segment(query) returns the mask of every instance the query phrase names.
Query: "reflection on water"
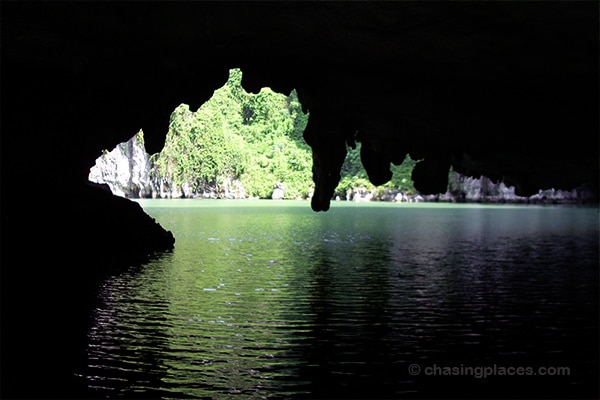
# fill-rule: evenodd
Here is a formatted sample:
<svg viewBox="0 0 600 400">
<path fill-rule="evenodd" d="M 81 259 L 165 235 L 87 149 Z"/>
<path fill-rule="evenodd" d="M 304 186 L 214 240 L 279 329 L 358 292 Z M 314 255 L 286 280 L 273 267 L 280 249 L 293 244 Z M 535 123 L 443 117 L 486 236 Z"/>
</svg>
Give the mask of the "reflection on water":
<svg viewBox="0 0 600 400">
<path fill-rule="evenodd" d="M 100 289 L 93 324 L 89 332 L 89 363 L 82 375 L 95 395 L 113 397 L 274 398 L 380 398 L 421 397 L 558 396 L 579 397 L 597 394 L 598 357 L 598 209 L 566 207 L 495 207 L 336 203 L 328 213 L 314 214 L 304 202 L 231 202 L 151 200 L 141 202 L 148 212 L 174 234 L 177 240 L 175 249 L 140 267 L 108 279 Z M 443 376 L 441 367 L 487 367 L 569 367 L 567 376 Z M 418 364 L 421 373 L 409 369 Z"/>
</svg>

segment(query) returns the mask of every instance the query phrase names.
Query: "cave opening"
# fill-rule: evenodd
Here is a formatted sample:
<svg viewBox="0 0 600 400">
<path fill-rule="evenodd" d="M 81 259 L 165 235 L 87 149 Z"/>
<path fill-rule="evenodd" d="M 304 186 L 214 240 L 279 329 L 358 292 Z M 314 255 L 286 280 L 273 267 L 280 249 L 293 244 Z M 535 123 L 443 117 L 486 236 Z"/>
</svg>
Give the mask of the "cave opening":
<svg viewBox="0 0 600 400">
<path fill-rule="evenodd" d="M 128 198 L 309 199 L 314 191 L 311 148 L 306 142 L 303 135 L 311 114 L 305 112 L 295 90 L 286 95 L 277 93 L 266 86 L 256 93 L 248 93 L 243 86 L 243 73 L 239 68 L 229 69 L 229 78 L 208 100 L 195 111 L 183 102 L 171 113 L 164 146 L 158 154 L 148 154 L 145 149 L 143 129 L 110 151 L 105 149 L 90 170 L 88 178 L 93 183 L 107 185 L 113 194 Z M 376 186 L 370 181 L 361 161 L 361 140 L 346 146 L 347 153 L 340 171 L 341 178 L 332 195 L 332 199 L 362 201 L 373 199 L 415 201 L 423 200 L 412 186 L 411 173 L 415 163 L 409 156 L 398 166 L 392 165 L 392 174 L 388 182 Z"/>
<path fill-rule="evenodd" d="M 195 110 L 185 103 L 179 104 L 170 114 L 163 147 L 158 153 L 148 154 L 144 146 L 144 134 L 142 129 L 127 141 L 119 144 L 111 151 L 104 149 L 89 172 L 88 180 L 109 189 L 113 194 L 127 198 L 310 199 L 315 191 L 315 167 L 320 162 L 312 145 L 307 144 L 305 132 L 311 115 L 302 104 L 295 88 L 285 95 L 264 86 L 254 93 L 245 90 L 241 68 L 231 68 L 223 86 L 215 90 L 210 98 Z M 353 129 L 343 145 L 343 162 L 339 168 L 339 179 L 325 200 L 382 201 L 410 202 L 418 201 L 527 203 L 571 203 L 594 202 L 593 187 L 582 186 L 565 190 L 539 187 L 538 193 L 529 196 L 517 195 L 517 188 L 511 185 L 511 179 L 503 176 L 492 179 L 483 175 L 470 176 L 454 171 L 453 165 L 440 164 L 444 173 L 435 172 L 437 162 L 424 162 L 423 154 L 416 150 L 395 157 L 393 161 L 369 151 L 373 140 L 362 143 L 368 135 L 389 129 L 376 122 L 364 132 Z M 439 192 L 421 194 L 414 186 L 414 177 L 428 181 L 428 174 L 439 175 Z M 366 172 L 365 164 L 383 172 L 383 179 Z M 460 162 L 465 165 L 477 164 L 466 154 L 460 154 Z M 386 153 L 397 144 L 384 142 L 376 145 Z"/>
</svg>

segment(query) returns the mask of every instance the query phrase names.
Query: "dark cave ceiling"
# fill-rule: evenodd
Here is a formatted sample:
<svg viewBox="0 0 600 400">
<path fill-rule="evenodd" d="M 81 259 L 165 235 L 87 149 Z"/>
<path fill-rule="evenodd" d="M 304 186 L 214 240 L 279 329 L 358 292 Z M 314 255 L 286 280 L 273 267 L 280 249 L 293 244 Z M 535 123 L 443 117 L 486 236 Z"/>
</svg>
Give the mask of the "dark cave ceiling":
<svg viewBox="0 0 600 400">
<path fill-rule="evenodd" d="M 360 140 L 364 147 L 363 162 L 373 182 L 386 181 L 390 162 L 399 162 L 407 153 L 421 161 L 414 174 L 415 186 L 425 194 L 443 191 L 449 166 L 467 175 L 483 175 L 515 185 L 519 194 L 531 194 L 542 188 L 570 188 L 598 180 L 598 2 L 230 2 L 2 2 L 2 74 L 5 146 L 30 145 L 35 169 L 42 164 L 49 178 L 58 172 L 82 180 L 101 148 L 110 148 L 143 128 L 149 153 L 161 151 L 171 110 L 182 101 L 198 108 L 227 79 L 228 68 L 239 67 L 244 71 L 243 87 L 256 93 L 263 86 L 286 94 L 295 87 L 311 118 L 304 137 L 314 150 L 317 209 L 328 207 L 328 194 L 335 185 L 347 141 Z M 35 140 L 21 141 L 24 128 Z"/>
</svg>

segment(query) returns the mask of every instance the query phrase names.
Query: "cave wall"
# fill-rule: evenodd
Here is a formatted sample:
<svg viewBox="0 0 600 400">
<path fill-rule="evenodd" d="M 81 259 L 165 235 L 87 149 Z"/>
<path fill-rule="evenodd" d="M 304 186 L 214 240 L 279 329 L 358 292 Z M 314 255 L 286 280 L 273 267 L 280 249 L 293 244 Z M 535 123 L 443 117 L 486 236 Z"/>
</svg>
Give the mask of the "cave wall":
<svg viewBox="0 0 600 400">
<path fill-rule="evenodd" d="M 373 183 L 381 183 L 389 178 L 389 163 L 403 161 L 405 153 L 422 160 L 413 173 L 416 188 L 423 193 L 445 192 L 448 167 L 472 177 L 483 175 L 516 187 L 517 194 L 529 195 L 544 187 L 568 190 L 588 181 L 598 191 L 598 2 L 176 2 L 0 2 L 1 53 L 2 327 L 2 397 L 65 397 L 63 390 L 73 382 L 68 368 L 81 353 L 71 348 L 81 345 L 69 323 L 86 317 L 85 305 L 93 294 L 95 270 L 109 270 L 120 259 L 130 260 L 173 246 L 173 237 L 135 206 L 87 183 L 88 172 L 103 149 L 111 149 L 143 128 L 148 153 L 162 150 L 171 111 L 182 102 L 196 109 L 227 81 L 229 68 L 241 67 L 245 89 L 256 93 L 263 85 L 286 94 L 295 87 L 304 107 L 312 114 L 304 136 L 314 151 L 314 177 L 318 187 L 311 207 L 326 211 L 347 146 L 358 140 L 363 143 L 362 160 Z"/>
<path fill-rule="evenodd" d="M 25 174 L 49 183 L 56 172 L 83 181 L 101 149 L 113 147 L 144 128 L 149 153 L 161 151 L 171 110 L 182 101 L 196 108 L 226 81 L 229 67 L 242 67 L 245 88 L 256 93 L 263 85 L 286 94 L 295 87 L 304 106 L 313 115 L 305 136 L 315 153 L 315 178 L 324 191 L 321 202 L 325 206 L 347 143 L 357 139 L 365 143 L 363 161 L 373 183 L 387 181 L 389 162 L 402 160 L 404 153 L 423 160 L 414 173 L 415 186 L 424 193 L 444 192 L 447 167 L 468 175 L 503 179 L 517 188 L 518 194 L 531 195 L 542 187 L 571 188 L 598 178 L 598 4 L 594 2 L 245 2 L 123 3 L 3 2 L 2 7 L 3 148 L 12 149 L 28 144 L 30 156 L 16 159 L 6 150 L 5 180 Z"/>
</svg>

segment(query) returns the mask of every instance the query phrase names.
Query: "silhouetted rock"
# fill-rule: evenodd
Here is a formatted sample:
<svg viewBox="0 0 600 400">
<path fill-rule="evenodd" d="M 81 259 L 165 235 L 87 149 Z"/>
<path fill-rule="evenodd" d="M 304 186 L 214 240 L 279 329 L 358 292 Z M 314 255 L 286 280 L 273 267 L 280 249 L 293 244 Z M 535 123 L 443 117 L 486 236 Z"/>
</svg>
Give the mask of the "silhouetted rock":
<svg viewBox="0 0 600 400">
<path fill-rule="evenodd" d="M 311 115 L 305 135 L 314 152 L 316 189 L 312 201 L 315 209 L 326 209 L 337 181 L 346 145 L 358 140 L 364 143 L 363 162 L 374 184 L 389 179 L 388 162 L 399 162 L 406 153 L 421 161 L 414 170 L 415 187 L 423 193 L 439 193 L 447 167 L 468 176 L 485 176 L 515 187 L 516 196 L 531 196 L 542 187 L 570 190 L 588 181 L 597 195 L 598 169 L 598 37 L 597 4 L 590 2 L 258 2 L 192 2 L 176 4 L 48 3 L 8 2 L 3 4 L 3 146 L 5 165 L 19 164 L 19 174 L 49 180 L 85 179 L 100 150 L 126 141 L 142 127 L 148 153 L 159 152 L 164 142 L 171 111 L 183 101 L 196 108 L 227 80 L 230 67 L 240 67 L 244 73 L 242 85 L 253 93 L 265 85 L 286 94 L 295 87 L 303 106 Z M 22 164 L 19 149 L 26 148 L 29 162 Z M 13 176 L 14 167 L 5 169 L 6 176 Z M 17 180 L 15 190 L 27 187 Z"/>
</svg>

